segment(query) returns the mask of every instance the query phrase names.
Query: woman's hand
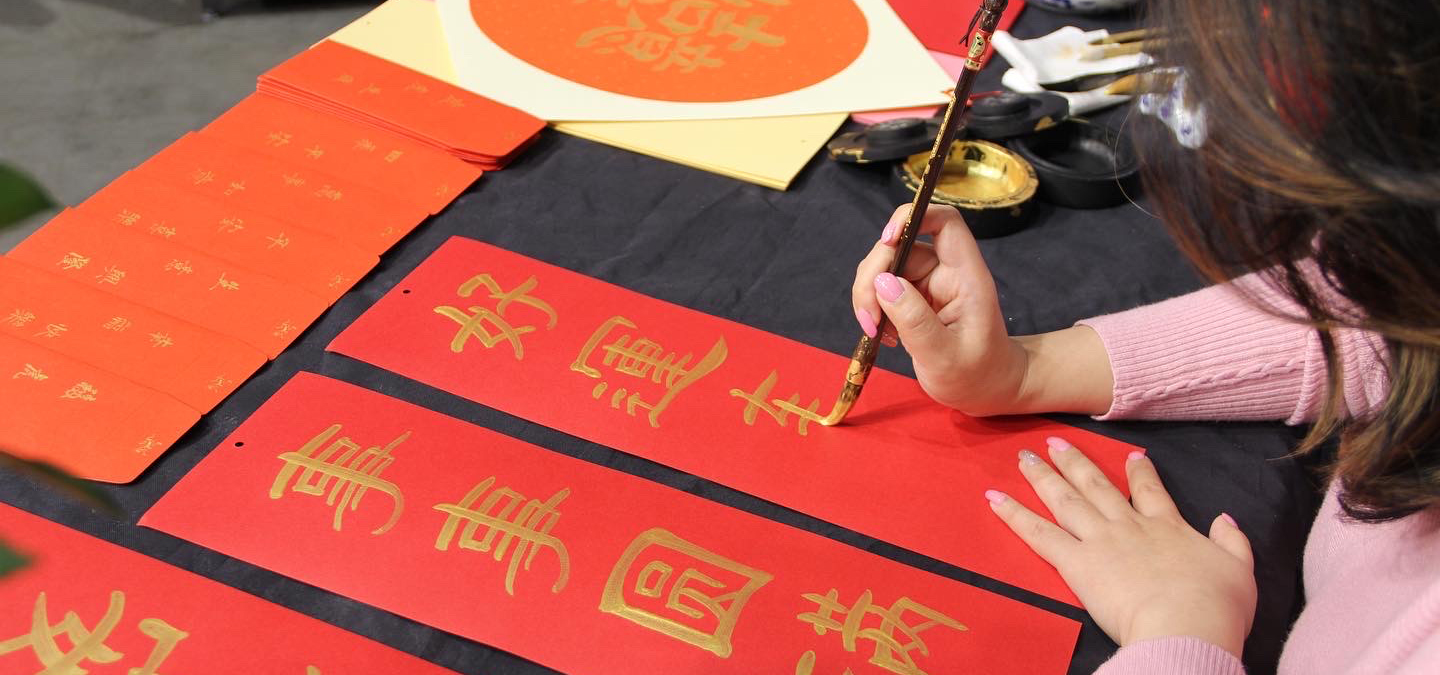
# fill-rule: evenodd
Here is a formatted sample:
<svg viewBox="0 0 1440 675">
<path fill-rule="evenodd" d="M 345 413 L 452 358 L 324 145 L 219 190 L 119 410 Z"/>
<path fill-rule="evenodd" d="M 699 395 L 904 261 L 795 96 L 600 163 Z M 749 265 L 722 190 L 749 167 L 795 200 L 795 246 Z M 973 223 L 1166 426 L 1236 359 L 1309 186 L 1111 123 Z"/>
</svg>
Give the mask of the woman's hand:
<svg viewBox="0 0 1440 675">
<path fill-rule="evenodd" d="M 911 211 L 909 204 L 897 208 L 872 251 L 860 262 L 851 294 L 856 316 L 866 334 L 874 337 L 882 310 L 913 360 L 916 376 L 923 389 L 940 403 L 976 416 L 1036 412 L 1103 413 L 1110 408 L 1114 380 L 1107 352 L 1094 330 L 1081 326 L 1036 336 L 1009 337 L 999 305 L 995 285 L 970 229 L 953 207 L 932 204 L 927 210 L 919 232 L 934 236 L 934 244 L 915 242 L 899 278 L 887 272 L 895 257 L 899 231 Z M 888 330 L 882 340 L 893 347 L 895 338 Z"/>
<path fill-rule="evenodd" d="M 994 282 L 967 225 L 952 206 L 930 205 L 920 226 L 920 234 L 934 235 L 934 245 L 916 241 L 899 278 L 886 272 L 895 258 L 899 232 L 912 207 L 904 204 L 894 212 L 879 241 L 859 265 L 851 295 L 858 320 L 866 334 L 874 337 L 881 310 L 888 317 L 913 360 L 917 378 L 926 392 L 938 402 L 976 416 L 1014 412 L 1025 377 L 1027 356 L 1025 350 L 1008 336 L 999 307 Z M 893 347 L 893 335 L 881 338 Z"/>
<path fill-rule="evenodd" d="M 1059 472 L 1029 450 L 1020 452 L 1020 470 L 1055 517 L 1058 526 L 1005 495 L 992 490 L 985 492 L 992 508 L 1023 541 L 1056 568 L 1101 628 L 1122 647 L 1151 637 L 1186 636 L 1207 640 L 1239 657 L 1253 618 L 1257 599 L 1249 541 L 1227 514 L 1213 520 L 1207 537 L 1192 529 L 1182 518 L 1144 453 L 1133 452 L 1125 465 L 1132 498 L 1128 501 L 1084 454 L 1061 439 L 1051 437 L 1049 454 Z"/>
</svg>

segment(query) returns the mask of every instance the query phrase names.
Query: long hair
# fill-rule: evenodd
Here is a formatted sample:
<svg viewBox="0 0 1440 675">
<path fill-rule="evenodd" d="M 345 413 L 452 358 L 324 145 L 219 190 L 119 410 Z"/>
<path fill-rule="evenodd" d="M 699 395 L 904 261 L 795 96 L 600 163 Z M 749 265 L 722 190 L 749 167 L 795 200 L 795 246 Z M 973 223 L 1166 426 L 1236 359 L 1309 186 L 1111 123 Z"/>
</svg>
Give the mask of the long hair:
<svg viewBox="0 0 1440 675">
<path fill-rule="evenodd" d="M 1203 103 L 1208 137 L 1196 151 L 1160 141 L 1160 124 L 1142 125 L 1146 188 L 1183 250 L 1205 274 L 1218 281 L 1255 271 L 1301 306 L 1304 315 L 1291 318 L 1317 328 L 1328 367 L 1329 388 L 1325 406 L 1297 452 L 1307 452 L 1338 433 L 1340 450 L 1330 470 L 1341 483 L 1342 508 L 1353 518 L 1375 521 L 1396 519 L 1440 502 L 1440 208 L 1440 3 L 1435 0 L 1151 0 L 1148 23 L 1165 38 L 1152 52 L 1160 65 L 1185 69 L 1188 101 Z M 1376 413 L 1347 421 L 1342 379 L 1345 375 L 1333 336 L 1342 327 L 1371 331 L 1385 338 L 1390 386 L 1388 397 Z"/>
</svg>

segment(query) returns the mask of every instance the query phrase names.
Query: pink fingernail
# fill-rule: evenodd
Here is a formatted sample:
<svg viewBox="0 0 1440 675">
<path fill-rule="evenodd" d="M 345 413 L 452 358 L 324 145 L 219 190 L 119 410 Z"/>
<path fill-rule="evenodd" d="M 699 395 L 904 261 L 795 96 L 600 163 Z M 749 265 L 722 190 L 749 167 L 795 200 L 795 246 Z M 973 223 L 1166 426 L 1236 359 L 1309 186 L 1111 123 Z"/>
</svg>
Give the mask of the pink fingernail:
<svg viewBox="0 0 1440 675">
<path fill-rule="evenodd" d="M 991 489 L 987 489 L 984 494 L 987 500 L 992 504 L 998 505 L 1006 501 L 1007 495 L 999 491 Z"/>
<path fill-rule="evenodd" d="M 1063 439 L 1056 437 L 1048 437 L 1046 440 L 1048 447 L 1053 451 L 1061 452 L 1073 449 L 1073 445 Z"/>
<path fill-rule="evenodd" d="M 861 308 L 855 308 L 855 314 L 856 318 L 864 333 L 870 338 L 874 338 L 877 333 L 877 325 L 875 320 L 868 310 Z"/>
<path fill-rule="evenodd" d="M 904 288 L 896 277 L 887 271 L 876 276 L 874 282 L 874 286 L 878 295 L 887 302 L 895 302 L 904 293 Z"/>
<path fill-rule="evenodd" d="M 898 223 L 895 219 L 891 219 L 882 231 L 880 238 L 880 243 L 891 243 L 892 238 L 894 237 L 898 229 Z"/>
<path fill-rule="evenodd" d="M 1020 450 L 1018 456 L 1023 465 L 1034 465 L 1042 463 L 1043 460 L 1035 453 L 1029 450 Z"/>
<path fill-rule="evenodd" d="M 1134 461 L 1142 459 L 1146 457 L 1146 454 L 1142 451 L 1131 451 L 1127 457 L 1127 461 Z"/>
<path fill-rule="evenodd" d="M 1233 527 L 1236 527 L 1238 530 L 1238 524 L 1233 517 L 1226 513 L 1222 513 L 1221 517 Z"/>
</svg>

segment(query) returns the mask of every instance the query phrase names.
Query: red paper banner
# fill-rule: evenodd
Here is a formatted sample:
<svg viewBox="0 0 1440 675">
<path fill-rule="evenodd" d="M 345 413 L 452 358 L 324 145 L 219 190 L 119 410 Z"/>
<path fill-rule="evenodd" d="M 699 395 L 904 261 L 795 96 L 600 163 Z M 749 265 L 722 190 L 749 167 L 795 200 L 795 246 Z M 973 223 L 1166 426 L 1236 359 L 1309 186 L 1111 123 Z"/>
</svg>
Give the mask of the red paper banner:
<svg viewBox="0 0 1440 675">
<path fill-rule="evenodd" d="M 402 134 L 488 168 L 503 166 L 544 128 L 544 122 L 524 112 L 342 44 L 326 40 L 279 65 L 260 77 L 258 90 L 344 118 L 353 119 Z"/>
<path fill-rule="evenodd" d="M 200 418 L 197 411 L 173 398 L 35 344 L 0 334 L 0 408 L 6 416 L 0 426 L 0 450 L 28 459 L 49 463 L 81 478 L 114 483 L 130 482 Z"/>
<path fill-rule="evenodd" d="M 125 174 L 75 208 L 96 223 L 105 223 L 195 250 L 282 281 L 291 282 L 331 304 L 378 263 L 378 258 L 343 240 L 316 231 L 159 183 L 132 172 Z"/>
<path fill-rule="evenodd" d="M 222 202 L 231 207 L 252 211 L 331 235 L 373 255 L 381 254 L 429 215 L 425 208 L 396 200 L 341 177 L 332 176 L 301 165 L 276 160 L 231 145 L 227 140 L 192 132 L 133 170 L 139 175 Z"/>
<path fill-rule="evenodd" d="M 5 258 L 0 258 L 0 332 L 124 377 L 140 385 L 170 395 L 202 414 L 209 411 L 267 361 L 265 355 L 244 343 L 115 296 Z M 6 416 L 23 414 L 11 407 Z"/>
<path fill-rule="evenodd" d="M 424 206 L 431 213 L 438 213 L 482 174 L 481 169 L 434 148 L 395 133 L 321 112 L 262 93 L 257 93 L 248 97 L 209 124 L 202 132 L 274 158 L 347 178 L 375 190 Z"/>
<path fill-rule="evenodd" d="M 96 222 L 72 209 L 61 213 L 13 249 L 7 256 L 23 263 L 161 311 L 197 325 L 239 339 L 274 358 L 329 306 L 324 300 L 257 273 L 253 273 L 234 264 L 139 233 Z"/>
<path fill-rule="evenodd" d="M 29 565 L 0 582 L 0 672 L 16 674 L 105 673 L 140 675 L 171 673 L 204 673 L 208 675 L 435 675 L 452 672 L 354 634 L 0 503 L 0 539 L 33 559 Z"/>
<path fill-rule="evenodd" d="M 348 384 L 303 372 L 290 381 L 154 506 L 140 523 L 459 635 L 470 637 L 574 675 L 624 673 L 863 673 L 1060 673 L 1065 671 L 1079 628 L 1074 621 L 801 531 L 559 454 Z"/>
<path fill-rule="evenodd" d="M 969 36 L 967 30 L 973 17 L 982 4 L 981 0 L 888 0 L 891 7 L 927 49 L 963 57 L 968 55 Z M 1013 24 L 1025 6 L 1024 0 L 1010 0 L 997 28 L 1005 31 Z"/>
<path fill-rule="evenodd" d="M 829 410 L 849 360 L 765 332 L 666 303 L 472 240 L 453 237 L 331 343 L 330 349 L 544 425 L 680 469 L 956 565 L 1072 603 L 1078 602 L 1055 571 L 1021 542 L 990 511 L 982 491 L 1000 488 L 1044 513 L 1017 469 L 1017 450 L 1044 447 L 1047 435 L 1061 435 L 1085 449 L 1114 480 L 1121 476 L 1130 445 L 1037 418 L 974 420 L 932 402 L 912 379 L 876 369 L 845 425 L 825 429 L 810 419 Z"/>
</svg>

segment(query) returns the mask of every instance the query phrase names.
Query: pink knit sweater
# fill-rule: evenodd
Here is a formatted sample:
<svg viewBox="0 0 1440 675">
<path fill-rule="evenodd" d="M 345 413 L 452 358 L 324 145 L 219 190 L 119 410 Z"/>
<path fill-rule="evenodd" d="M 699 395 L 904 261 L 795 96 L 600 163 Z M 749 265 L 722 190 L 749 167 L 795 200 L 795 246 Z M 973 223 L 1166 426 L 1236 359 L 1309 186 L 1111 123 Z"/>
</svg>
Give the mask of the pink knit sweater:
<svg viewBox="0 0 1440 675">
<path fill-rule="evenodd" d="M 1133 418 L 1238 420 L 1283 419 L 1292 424 L 1314 419 L 1323 403 L 1327 372 L 1316 331 L 1258 309 L 1256 302 L 1289 315 L 1299 315 L 1295 306 L 1251 276 L 1161 303 L 1080 322 L 1097 330 L 1106 346 L 1115 375 L 1114 403 L 1103 419 Z M 1308 538 L 1303 564 L 1306 606 L 1289 635 L 1278 668 L 1282 675 L 1346 674 L 1413 675 L 1440 673 L 1440 507 L 1385 524 L 1364 524 L 1344 519 L 1332 484 Z M 1243 674 L 1239 659 L 1217 646 L 1195 638 L 1172 637 L 1144 641 L 1122 648 L 1097 671 L 1102 675 L 1162 675 Z M 1363 417 L 1381 404 L 1388 389 L 1383 343 L 1376 335 L 1350 330 L 1338 336 L 1348 414 Z"/>
</svg>

